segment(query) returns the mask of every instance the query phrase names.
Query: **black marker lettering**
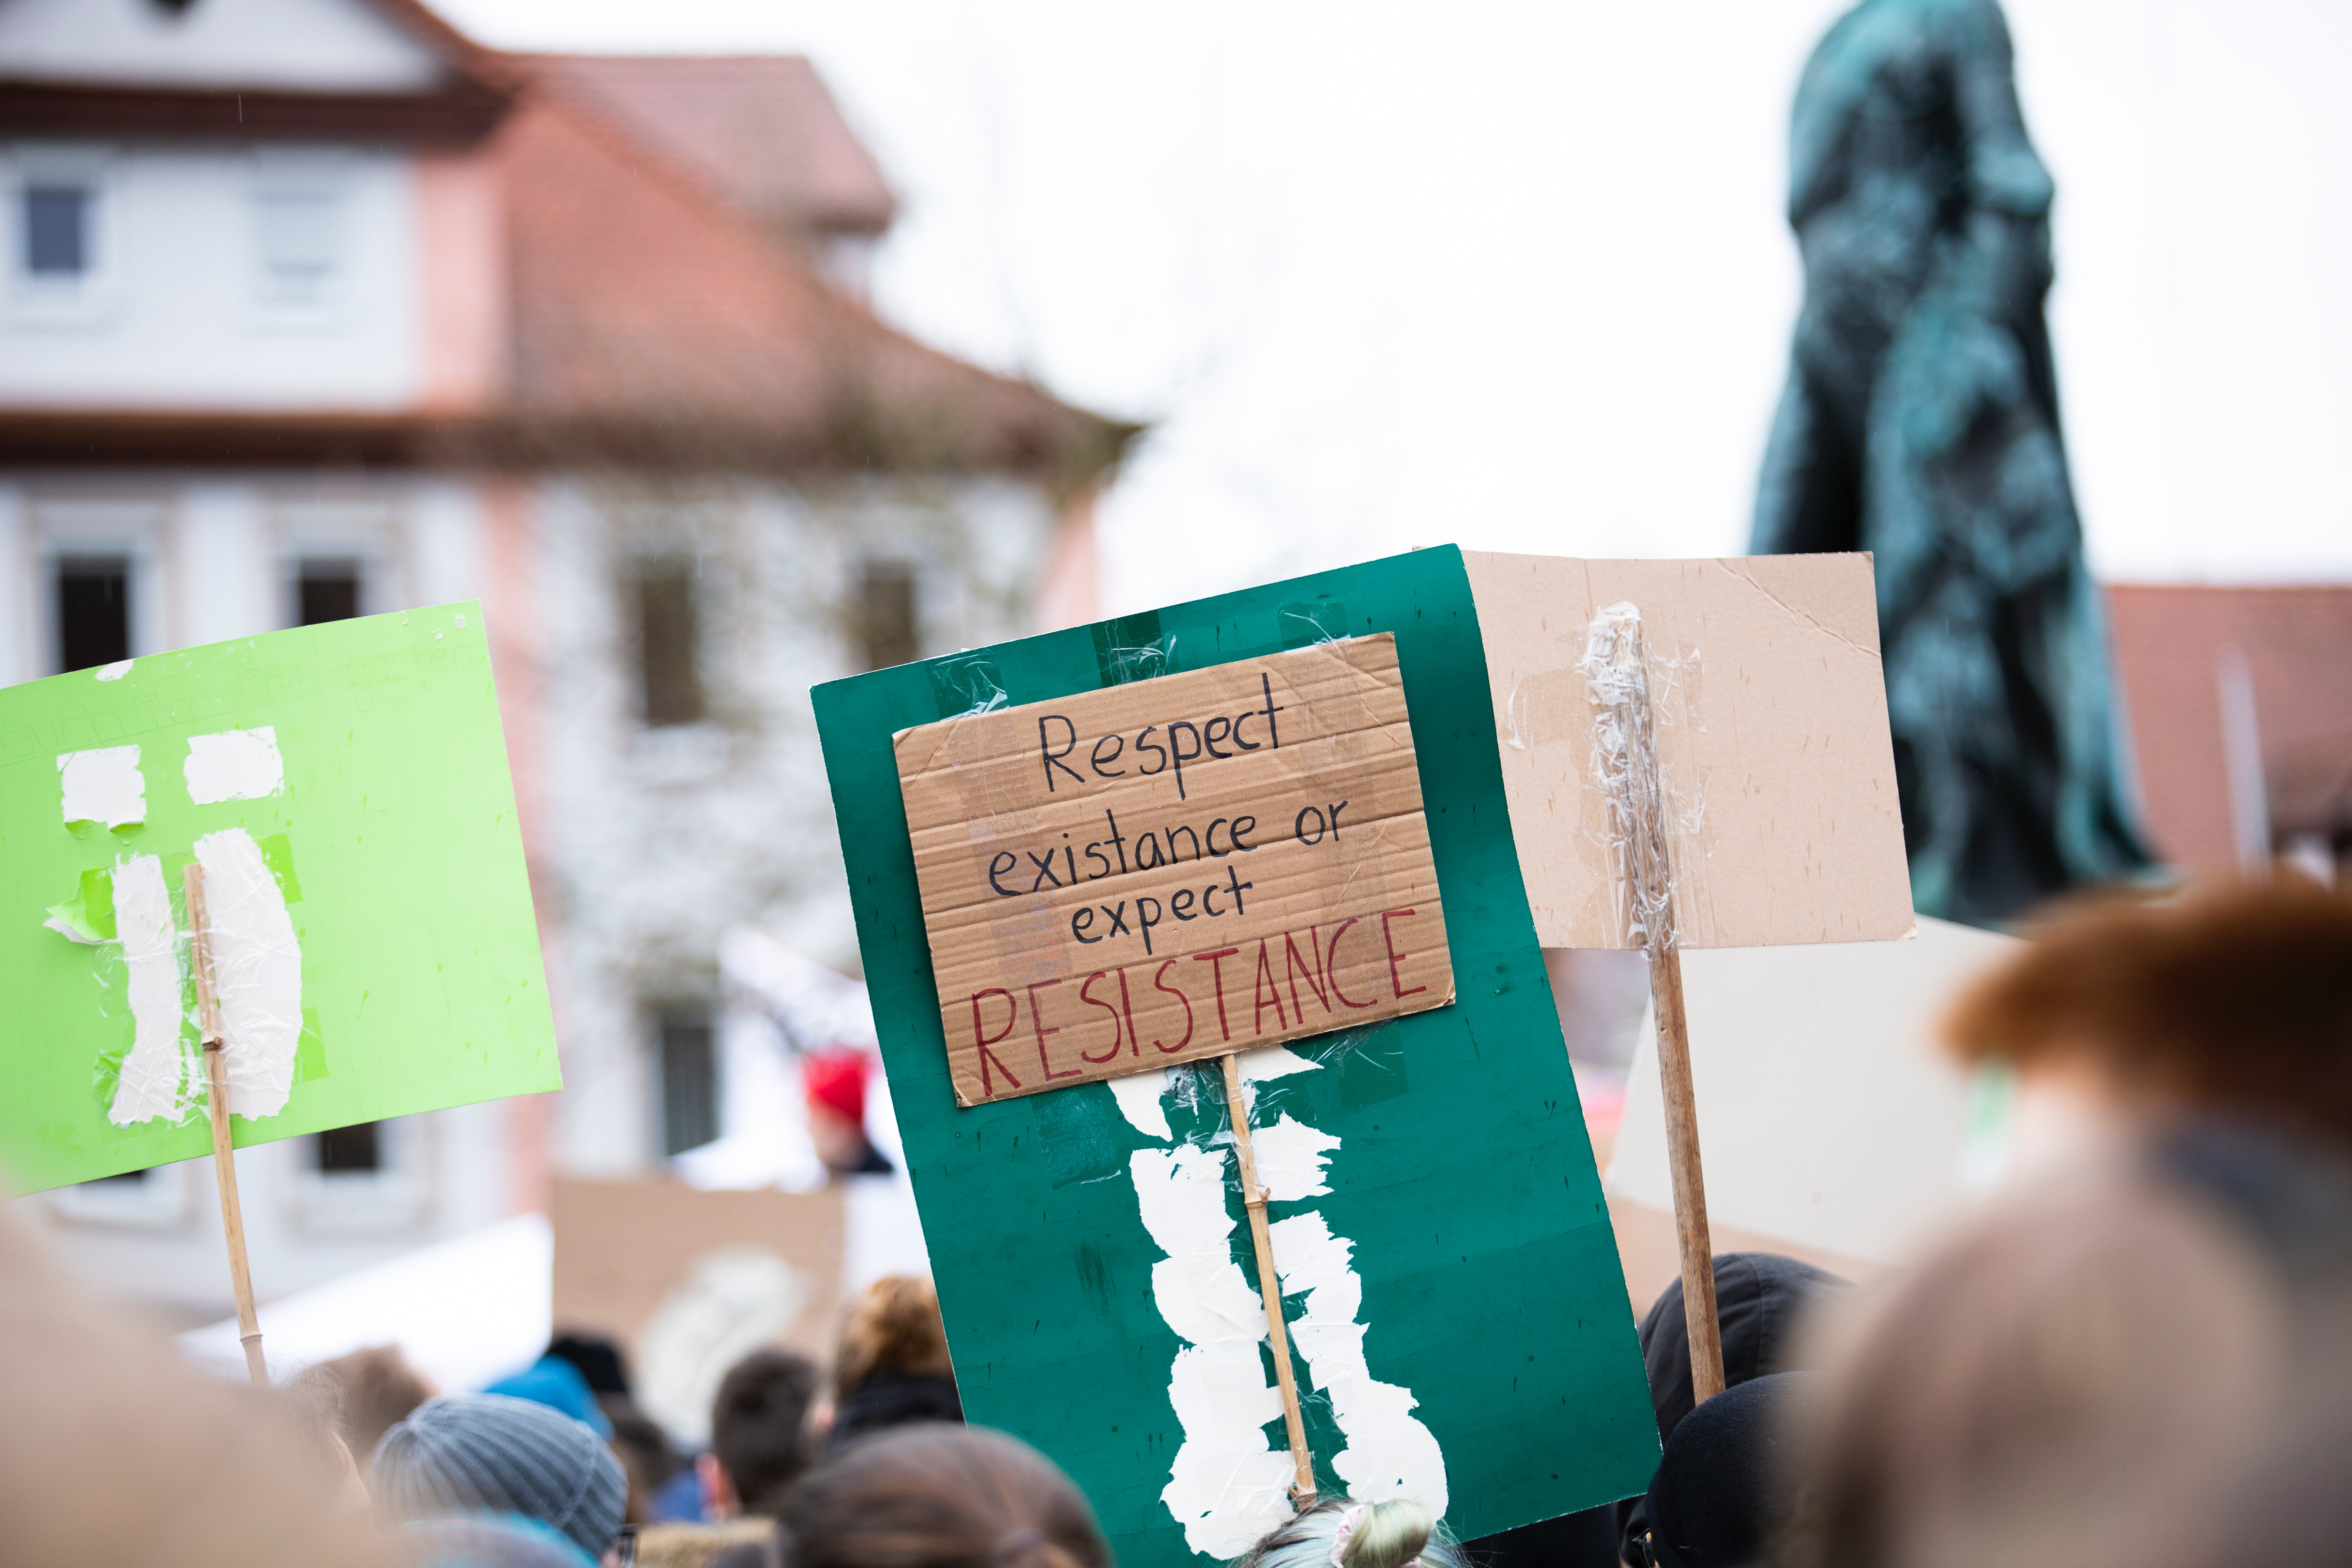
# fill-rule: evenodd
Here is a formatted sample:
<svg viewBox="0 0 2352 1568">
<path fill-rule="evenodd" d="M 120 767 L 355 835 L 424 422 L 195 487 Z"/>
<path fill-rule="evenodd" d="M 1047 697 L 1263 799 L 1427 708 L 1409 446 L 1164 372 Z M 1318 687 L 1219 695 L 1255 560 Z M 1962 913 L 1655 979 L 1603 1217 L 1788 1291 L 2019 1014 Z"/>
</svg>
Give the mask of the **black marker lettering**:
<svg viewBox="0 0 2352 1568">
<path fill-rule="evenodd" d="M 1055 788 L 1054 770 L 1058 767 L 1076 783 L 1083 784 L 1083 778 L 1076 769 L 1062 760 L 1076 746 L 1076 737 L 1074 723 L 1066 717 L 1059 715 L 1044 715 L 1038 721 L 1040 738 L 1041 761 L 1050 793 Z M 1061 722 L 1067 732 L 1067 742 L 1058 753 L 1051 749 L 1046 725 L 1056 721 Z"/>
<path fill-rule="evenodd" d="M 1182 764 L 1188 761 L 1197 761 L 1202 754 L 1199 731 L 1191 721 L 1178 721 L 1168 724 L 1169 752 L 1174 763 L 1175 779 L 1181 800 L 1187 798 L 1181 776 Z M 1189 754 L 1179 749 L 1177 736 L 1180 730 L 1189 733 L 1196 742 L 1193 751 Z"/>
</svg>

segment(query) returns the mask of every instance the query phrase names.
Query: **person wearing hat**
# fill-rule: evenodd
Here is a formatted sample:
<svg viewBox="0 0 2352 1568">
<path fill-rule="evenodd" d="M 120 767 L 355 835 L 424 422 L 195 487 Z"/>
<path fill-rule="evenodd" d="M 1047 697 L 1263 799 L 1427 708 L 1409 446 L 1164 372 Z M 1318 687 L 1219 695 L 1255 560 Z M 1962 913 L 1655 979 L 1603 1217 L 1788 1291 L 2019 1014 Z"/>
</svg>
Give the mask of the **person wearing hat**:
<svg viewBox="0 0 2352 1568">
<path fill-rule="evenodd" d="M 623 1468 L 604 1441 L 588 1426 L 545 1405 L 499 1394 L 469 1394 L 433 1398 L 384 1434 L 373 1456 L 373 1487 L 379 1521 L 388 1526 L 456 1516 L 510 1513 L 537 1521 L 562 1533 L 595 1559 L 603 1555 L 622 1527 L 627 1489 Z"/>
<path fill-rule="evenodd" d="M 801 1063 L 808 1106 L 808 1129 L 820 1158 L 833 1175 L 889 1174 L 896 1167 L 873 1145 L 865 1131 L 866 1089 L 873 1064 L 866 1052 L 849 1047 L 805 1055 Z"/>
</svg>

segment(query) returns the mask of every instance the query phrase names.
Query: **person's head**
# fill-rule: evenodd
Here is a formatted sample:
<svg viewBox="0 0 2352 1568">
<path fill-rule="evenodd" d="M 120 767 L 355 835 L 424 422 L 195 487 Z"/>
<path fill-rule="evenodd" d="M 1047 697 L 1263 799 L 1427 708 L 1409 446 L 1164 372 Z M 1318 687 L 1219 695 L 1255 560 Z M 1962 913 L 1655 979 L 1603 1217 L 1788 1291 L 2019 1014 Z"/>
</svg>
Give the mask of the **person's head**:
<svg viewBox="0 0 2352 1568">
<path fill-rule="evenodd" d="M 512 1514 L 472 1516 L 413 1522 L 401 1528 L 393 1537 L 411 1568 L 594 1568 L 597 1561 L 564 1535 L 533 1520 Z"/>
<path fill-rule="evenodd" d="M 397 1346 L 387 1344 L 362 1349 L 320 1363 L 311 1371 L 331 1377 L 339 1392 L 339 1429 L 364 1479 L 373 1452 L 383 1434 L 436 1393 L 430 1380 L 404 1358 Z"/>
<path fill-rule="evenodd" d="M 2234 1114 L 2352 1142 L 2352 901 L 2295 877 L 2267 886 L 2221 885 L 2162 901 L 2109 894 L 2066 904 L 2025 931 L 2032 940 L 1961 994 L 1944 1019 L 1944 1042 L 1963 1061 L 2012 1064 L 2025 1080 L 2067 1084 L 2102 1110 L 2134 1121 L 2200 1112 Z"/>
<path fill-rule="evenodd" d="M 288 1384 L 275 1392 L 310 1441 L 320 1473 L 347 1512 L 364 1517 L 370 1510 L 370 1495 L 355 1456 L 343 1435 L 346 1394 L 333 1368 L 323 1363 L 308 1368 Z"/>
<path fill-rule="evenodd" d="M 719 1384 L 712 1406 L 710 1447 L 703 1468 L 708 1510 L 721 1517 L 739 1512 L 773 1516 L 786 1489 L 807 1468 L 810 1455 L 809 1412 L 818 1390 L 819 1372 L 808 1358 L 782 1349 L 762 1349 L 746 1356 L 729 1370 Z"/>
<path fill-rule="evenodd" d="M 865 1131 L 866 1092 L 873 1064 L 865 1052 L 853 1048 L 808 1053 L 802 1061 L 811 1139 L 826 1167 L 836 1172 L 856 1172 L 866 1161 L 870 1151 Z"/>
<path fill-rule="evenodd" d="M 875 1280 L 851 1308 L 844 1322 L 835 1369 L 836 1395 L 845 1400 L 877 1371 L 950 1378 L 953 1373 L 936 1292 L 930 1279 L 911 1276 L 892 1276 Z"/>
<path fill-rule="evenodd" d="M 563 1332 L 551 1338 L 545 1355 L 568 1363 L 580 1372 L 587 1386 L 600 1401 L 614 1395 L 626 1397 L 632 1394 L 625 1363 L 618 1345 L 610 1339 L 587 1333 Z"/>
<path fill-rule="evenodd" d="M 611 1421 L 582 1373 L 572 1362 L 551 1353 L 542 1355 L 530 1366 L 490 1383 L 483 1391 L 542 1405 L 591 1426 L 602 1436 L 610 1436 Z"/>
<path fill-rule="evenodd" d="M 453 1515 L 511 1512 L 540 1521 L 564 1534 L 593 1556 L 601 1556 L 623 1523 L 626 1485 L 622 1465 L 593 1429 L 547 1406 L 496 1394 L 447 1395 L 428 1402 L 384 1435 L 373 1458 L 373 1486 L 379 1520 L 388 1525 Z"/>
<path fill-rule="evenodd" d="M 247 1386 L 241 1365 L 231 1381 L 186 1365 L 169 1342 L 93 1299 L 41 1255 L 12 1214 L 0 1215 L 0 1561 L 30 1564 L 173 1563 L 183 1568 L 336 1568 L 387 1563 L 388 1550 L 365 1520 L 349 1517 L 345 1496 L 323 1479 L 335 1460 L 315 1413 Z"/>
<path fill-rule="evenodd" d="M 1691 1411 L 1673 1428 L 1643 1501 L 1644 1529 L 1629 1558 L 1662 1568 L 1738 1568 L 1754 1562 L 1773 1540 L 1786 1518 L 1797 1477 L 1785 1447 L 1794 1403 L 1815 1373 L 1791 1371 L 1741 1381 Z"/>
<path fill-rule="evenodd" d="M 782 1515 L 795 1568 L 1110 1568 L 1111 1554 L 1086 1498 L 1054 1464 L 1025 1445 L 997 1432 L 929 1423 L 869 1436 L 806 1477 L 787 1494 Z M 1399 1568 L 1394 1563 L 1360 1568 Z"/>
<path fill-rule="evenodd" d="M 1360 1505 L 1342 1499 L 1323 1499 L 1262 1538 L 1232 1568 L 1466 1568 L 1466 1559 L 1459 1544 L 1423 1503 L 1407 1499 Z"/>
<path fill-rule="evenodd" d="M 1846 1282 L 1810 1264 L 1775 1253 L 1745 1252 L 1717 1255 L 1712 1260 L 1720 1346 L 1727 1386 L 1796 1368 L 1801 1327 L 1811 1304 L 1846 1289 Z M 1687 1319 L 1680 1277 L 1666 1285 L 1637 1328 L 1651 1386 L 1662 1444 L 1694 1406 Z"/>
<path fill-rule="evenodd" d="M 604 1404 L 613 1426 L 610 1444 L 622 1463 L 629 1484 L 625 1516 L 628 1522 L 643 1525 L 655 1521 L 656 1494 L 683 1468 L 683 1462 L 660 1426 L 623 1395 L 607 1396 Z"/>
<path fill-rule="evenodd" d="M 2217 1512 L 2230 1457 L 2243 1450 L 2276 1399 L 2285 1326 L 2275 1270 L 2210 1204 L 2142 1177 L 2110 1177 L 2040 1193 L 1990 1214 L 1913 1268 L 1850 1301 L 1826 1323 L 1822 1380 L 1801 1405 L 1794 1439 L 1801 1477 L 1784 1560 L 1789 1568 L 1972 1568 L 1993 1563 L 2065 1562 L 2085 1567 L 2158 1562 L 2186 1522 Z"/>
</svg>

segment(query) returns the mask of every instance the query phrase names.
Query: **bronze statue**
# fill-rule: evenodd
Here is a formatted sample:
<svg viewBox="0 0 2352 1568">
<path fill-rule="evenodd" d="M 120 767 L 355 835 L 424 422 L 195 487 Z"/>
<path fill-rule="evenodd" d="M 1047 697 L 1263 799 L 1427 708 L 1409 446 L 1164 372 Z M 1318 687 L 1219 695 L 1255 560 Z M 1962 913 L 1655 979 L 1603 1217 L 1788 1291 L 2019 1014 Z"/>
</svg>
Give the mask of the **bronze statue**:
<svg viewBox="0 0 2352 1568">
<path fill-rule="evenodd" d="M 2015 89 L 2010 34 L 1995 0 L 1864 0 L 1833 25 L 1809 61 L 1797 91 L 1790 139 L 1790 217 L 1802 254 L 1806 291 L 1759 488 L 1751 548 L 1758 552 L 1874 551 L 1884 663 L 1916 905 L 1924 913 L 1995 924 L 2065 887 L 2131 873 L 2147 862 L 2120 797 L 2100 602 L 2087 574 L 2061 435 L 2044 300 L 2050 282 L 2051 179 L 2027 138 Z"/>
</svg>

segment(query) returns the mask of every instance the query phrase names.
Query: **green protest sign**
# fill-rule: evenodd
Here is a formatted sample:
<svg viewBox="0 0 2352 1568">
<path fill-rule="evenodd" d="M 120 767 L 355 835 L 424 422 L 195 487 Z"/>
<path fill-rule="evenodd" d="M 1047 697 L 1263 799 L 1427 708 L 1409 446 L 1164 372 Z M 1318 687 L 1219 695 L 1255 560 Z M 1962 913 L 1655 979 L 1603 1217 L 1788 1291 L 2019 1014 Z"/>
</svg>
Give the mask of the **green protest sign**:
<svg viewBox="0 0 2352 1568">
<path fill-rule="evenodd" d="M 831 683 L 814 692 L 875 1016 L 968 1416 L 1035 1443 L 1085 1488 L 1126 1568 L 1177 1568 L 1234 1556 L 1287 1515 L 1291 1465 L 1217 1061 L 1164 1068 L 1119 1047 L 1139 1072 L 959 1105 L 947 1022 L 961 1018 L 935 966 L 894 737 L 924 725 L 1276 656 L 1326 642 L 1392 634 L 1454 990 L 1445 1005 L 1252 1050 L 1240 1020 L 1269 1027 L 1235 991 L 1234 1035 L 1318 1491 L 1365 1498 L 1415 1495 L 1471 1538 L 1634 1493 L 1647 1483 L 1659 1447 L 1616 1252 L 1528 909 L 1507 816 L 1479 624 L 1459 552 L 1433 550 Z M 1021 1059 L 1056 1078 L 1077 1070 L 1052 1052 L 1122 1039 L 1106 1008 L 1027 1022 Z M 982 812 L 1034 837 L 1045 824 L 979 773 L 972 842 L 993 847 Z M 1058 985 L 1058 949 L 1016 977 L 1025 1007 L 1055 1006 L 1086 975 Z M 1326 906 L 1299 893 L 1306 914 L 1270 919 L 1275 963 Z M 1038 942 L 1086 944 L 1097 929 L 1055 905 Z M 1174 1035 L 1139 1016 L 1123 1033 L 1163 1050 Z M 1368 947 L 1364 980 L 1414 981 Z M 1134 977 L 1151 984 L 1170 958 L 1155 949 Z M 1234 961 L 1236 987 L 1248 985 L 1255 942 Z M 983 769 L 994 756 L 983 725 L 971 753 Z M 974 1037 L 997 1038 L 996 1014 L 984 1014 Z"/>
<path fill-rule="evenodd" d="M 96 1178 L 210 1152 L 182 870 L 202 865 L 226 1037 L 233 1132 L 239 1145 L 561 1085 L 481 612 L 471 603 L 336 623 L 151 657 L 0 689 L 0 978 L 9 1006 L 8 1093 L 0 1097 L 0 1180 L 26 1191 Z"/>
</svg>

